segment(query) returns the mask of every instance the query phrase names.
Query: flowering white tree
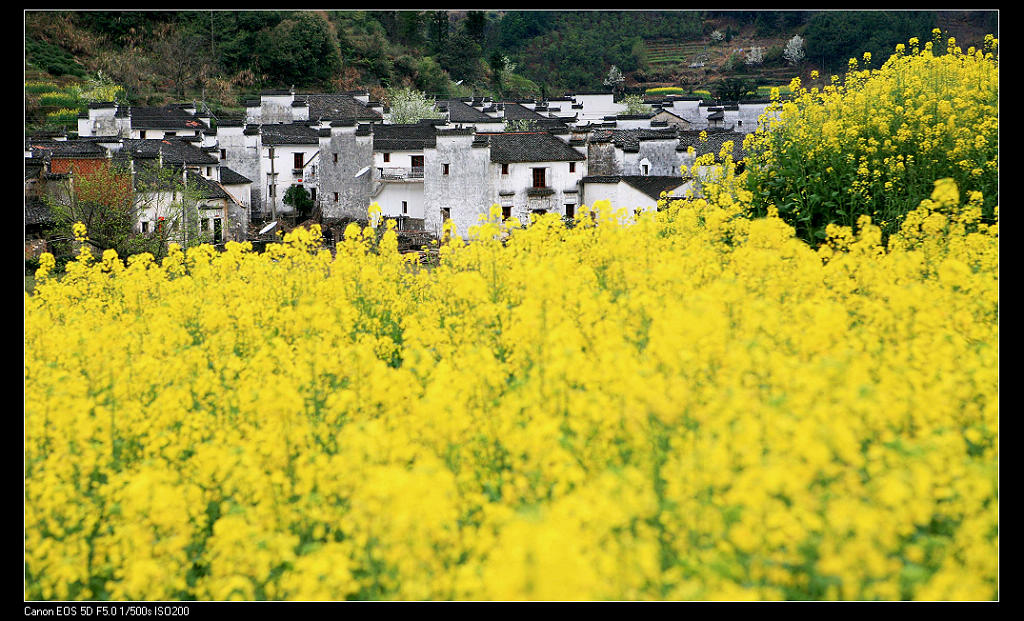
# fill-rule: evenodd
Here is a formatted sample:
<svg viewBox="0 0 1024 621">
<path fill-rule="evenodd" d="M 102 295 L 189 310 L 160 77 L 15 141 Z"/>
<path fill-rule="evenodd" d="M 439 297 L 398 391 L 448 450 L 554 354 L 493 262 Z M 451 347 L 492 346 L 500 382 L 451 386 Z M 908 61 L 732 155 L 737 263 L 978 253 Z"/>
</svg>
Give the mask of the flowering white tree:
<svg viewBox="0 0 1024 621">
<path fill-rule="evenodd" d="M 710 35 L 711 40 L 717 42 L 724 40 L 725 36 L 721 31 L 715 29 Z"/>
<path fill-rule="evenodd" d="M 617 90 L 625 80 L 625 78 L 621 71 L 614 65 L 612 65 L 607 76 L 603 82 L 604 85 L 612 86 L 613 90 Z"/>
<path fill-rule="evenodd" d="M 400 124 L 415 123 L 422 119 L 430 119 L 441 118 L 441 113 L 436 110 L 434 100 L 428 97 L 423 93 L 407 87 L 388 89 L 386 97 L 389 108 L 389 119 L 391 123 Z"/>
<path fill-rule="evenodd" d="M 787 43 L 783 51 L 783 56 L 789 64 L 793 65 L 798 63 L 803 60 L 805 56 L 804 47 L 804 40 L 798 35 L 794 35 Z"/>
<path fill-rule="evenodd" d="M 637 115 L 646 114 L 651 111 L 651 107 L 643 102 L 643 95 L 635 94 L 627 95 L 619 102 L 625 106 L 625 114 L 632 115 Z"/>
<path fill-rule="evenodd" d="M 750 49 L 747 54 L 745 60 L 745 64 L 750 65 L 759 65 L 763 63 L 764 57 L 764 47 L 755 46 Z"/>
</svg>

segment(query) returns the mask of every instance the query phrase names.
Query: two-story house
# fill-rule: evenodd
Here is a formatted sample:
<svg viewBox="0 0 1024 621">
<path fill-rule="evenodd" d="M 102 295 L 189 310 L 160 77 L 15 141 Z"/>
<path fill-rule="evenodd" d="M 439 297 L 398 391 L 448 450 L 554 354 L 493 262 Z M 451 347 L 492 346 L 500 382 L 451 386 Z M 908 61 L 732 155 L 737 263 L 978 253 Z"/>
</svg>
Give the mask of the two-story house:
<svg viewBox="0 0 1024 621">
<path fill-rule="evenodd" d="M 470 226 L 477 224 L 480 215 L 486 215 L 492 205 L 500 205 L 504 217 L 514 217 L 528 223 L 532 214 L 551 213 L 572 217 L 580 204 L 579 185 L 587 170 L 584 145 L 570 145 L 568 131 L 562 137 L 545 131 L 523 132 L 475 133 L 472 129 L 438 130 L 434 147 L 425 149 L 425 170 L 424 193 L 426 208 L 424 216 L 426 230 L 439 233 L 444 221 L 451 219 L 459 235 L 467 235 Z"/>
</svg>

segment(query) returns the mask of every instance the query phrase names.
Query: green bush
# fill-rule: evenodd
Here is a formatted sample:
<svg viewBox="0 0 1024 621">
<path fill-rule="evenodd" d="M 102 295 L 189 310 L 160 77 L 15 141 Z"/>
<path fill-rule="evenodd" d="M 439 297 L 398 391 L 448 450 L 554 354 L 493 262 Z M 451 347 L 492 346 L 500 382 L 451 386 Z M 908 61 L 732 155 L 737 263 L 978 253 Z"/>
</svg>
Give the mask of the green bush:
<svg viewBox="0 0 1024 621">
<path fill-rule="evenodd" d="M 86 71 L 67 51 L 51 43 L 27 38 L 25 46 L 27 61 L 55 76 L 66 75 L 73 75 L 79 77 L 85 77 Z"/>
</svg>

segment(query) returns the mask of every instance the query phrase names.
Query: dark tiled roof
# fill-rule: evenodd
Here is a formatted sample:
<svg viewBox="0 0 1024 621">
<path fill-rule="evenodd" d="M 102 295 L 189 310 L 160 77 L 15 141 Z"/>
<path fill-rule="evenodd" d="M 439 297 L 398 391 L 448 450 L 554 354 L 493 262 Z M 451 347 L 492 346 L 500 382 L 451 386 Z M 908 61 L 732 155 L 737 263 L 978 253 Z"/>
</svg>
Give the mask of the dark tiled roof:
<svg viewBox="0 0 1024 621">
<path fill-rule="evenodd" d="M 48 158 L 46 157 L 93 158 L 105 157 L 106 153 L 105 149 L 91 140 L 80 140 L 71 139 L 67 140 L 27 140 L 26 148 L 31 151 L 33 157 Z"/>
<path fill-rule="evenodd" d="M 204 130 L 209 128 L 200 118 L 175 105 L 159 107 L 139 107 L 133 106 L 130 110 L 131 124 L 134 129 L 187 129 Z"/>
<path fill-rule="evenodd" d="M 725 129 L 707 129 L 706 132 L 707 140 L 703 142 L 699 138 L 701 131 L 693 130 L 684 130 L 679 132 L 679 150 L 685 150 L 690 146 L 694 147 L 698 156 L 710 153 L 715 154 L 716 160 L 724 142 L 732 140 L 733 144 L 733 160 L 738 162 L 744 158 L 743 141 L 746 134 Z"/>
<path fill-rule="evenodd" d="M 691 121 L 670 110 L 663 109 L 659 109 L 654 113 L 654 117 L 667 115 L 686 122 L 691 124 Z M 652 126 L 657 121 L 652 121 Z"/>
<path fill-rule="evenodd" d="M 24 224 L 29 225 L 42 225 L 52 223 L 54 219 L 50 207 L 39 197 L 32 196 L 26 197 L 24 205 Z"/>
<path fill-rule="evenodd" d="M 669 176 L 610 175 L 608 176 L 590 176 L 582 178 L 581 183 L 598 183 L 611 184 L 623 182 L 653 198 L 659 198 L 661 193 L 676 189 L 686 183 L 688 179 L 681 177 Z"/>
<path fill-rule="evenodd" d="M 199 148 L 183 140 L 175 138 L 163 139 L 123 139 L 124 147 L 135 158 L 155 158 L 162 154 L 164 162 L 168 164 L 185 164 L 200 165 L 217 164 L 218 160 L 204 152 Z"/>
<path fill-rule="evenodd" d="M 639 148 L 639 143 L 644 140 L 672 140 L 678 138 L 678 130 L 674 127 L 662 129 L 649 129 L 599 130 L 594 131 L 591 139 L 595 142 L 611 141 L 616 147 L 628 152 L 637 152 Z"/>
<path fill-rule="evenodd" d="M 202 198 L 213 199 L 229 198 L 227 193 L 220 184 L 205 178 L 191 171 L 187 173 L 188 183 L 196 188 Z"/>
<path fill-rule="evenodd" d="M 501 120 L 494 118 L 475 108 L 457 99 L 455 100 L 443 100 L 436 102 L 440 106 L 446 106 L 450 123 L 498 122 Z"/>
<path fill-rule="evenodd" d="M 302 123 L 290 123 L 286 124 L 266 124 L 261 126 L 262 141 L 264 145 L 305 144 L 319 144 L 319 132 L 314 128 Z"/>
<path fill-rule="evenodd" d="M 501 133 L 488 134 L 491 150 L 490 158 L 492 162 L 508 163 L 519 162 L 569 161 L 585 161 L 585 156 L 559 138 L 546 132 L 505 132 Z"/>
<path fill-rule="evenodd" d="M 251 183 L 251 180 L 231 169 L 227 167 L 221 166 L 220 173 L 221 183 L 230 185 Z"/>
<path fill-rule="evenodd" d="M 434 147 L 436 143 L 436 131 L 434 123 L 428 121 L 412 124 L 379 124 L 372 126 L 373 142 L 374 151 L 421 150 L 428 147 Z"/>
<path fill-rule="evenodd" d="M 382 116 L 356 99 L 351 94 L 341 93 L 331 94 L 310 94 L 296 95 L 297 99 L 301 98 L 309 106 L 309 119 L 314 120 L 324 119 L 341 120 L 354 119 L 368 121 L 381 120 Z"/>
<path fill-rule="evenodd" d="M 182 184 L 182 169 L 175 165 L 167 165 L 165 159 L 165 165 L 162 170 L 153 163 L 137 163 L 135 167 L 135 186 L 143 191 L 151 190 L 166 191 L 173 189 L 180 191 Z M 190 187 L 197 191 L 199 197 L 208 199 L 231 198 L 219 183 L 211 181 L 192 171 L 187 171 L 186 178 Z"/>
<path fill-rule="evenodd" d="M 548 117 L 542 115 L 518 103 L 512 102 L 504 102 L 504 115 L 505 119 L 510 120 L 526 119 L 533 120 L 547 119 Z"/>
<path fill-rule="evenodd" d="M 25 158 L 25 163 L 24 167 L 25 179 L 39 178 L 44 170 L 43 162 L 37 158 Z"/>
</svg>

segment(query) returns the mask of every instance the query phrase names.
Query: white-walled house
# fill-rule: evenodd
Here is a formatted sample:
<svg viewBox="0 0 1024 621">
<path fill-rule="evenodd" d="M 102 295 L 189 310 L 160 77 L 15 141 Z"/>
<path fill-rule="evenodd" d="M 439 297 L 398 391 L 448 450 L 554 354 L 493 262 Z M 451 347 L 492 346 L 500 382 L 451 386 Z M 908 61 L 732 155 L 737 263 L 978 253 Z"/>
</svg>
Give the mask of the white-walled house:
<svg viewBox="0 0 1024 621">
<path fill-rule="evenodd" d="M 316 204 L 318 199 L 320 142 L 319 131 L 308 122 L 295 123 L 267 124 L 261 125 L 261 140 L 260 165 L 262 173 L 263 202 L 261 215 L 266 218 L 275 218 L 280 215 L 295 213 L 295 208 L 283 202 L 285 194 L 292 185 L 303 186 Z"/>
<path fill-rule="evenodd" d="M 182 186 L 186 184 L 190 189 L 189 194 L 197 199 L 198 222 L 192 224 L 208 233 L 208 240 L 214 243 L 245 240 L 250 216 L 246 207 L 221 185 L 221 169 L 219 160 L 184 139 L 125 139 L 116 156 L 126 160 L 130 158 L 138 195 L 143 206 L 138 218 L 137 230 L 148 232 L 170 221 L 175 214 L 173 204 L 182 199 Z M 178 235 L 186 235 L 186 229 L 180 226 Z"/>
<path fill-rule="evenodd" d="M 460 99 L 440 100 L 435 103 L 437 110 L 443 114 L 446 122 L 441 126 L 446 129 L 453 129 L 463 127 L 472 127 L 479 131 L 503 131 L 505 120 L 503 107 L 483 98 L 467 99 Z"/>
<path fill-rule="evenodd" d="M 246 207 L 251 217 L 262 213 L 264 190 L 262 183 L 264 178 L 261 167 L 262 142 L 259 127 L 255 125 L 247 125 L 242 119 L 223 119 L 218 122 L 216 136 L 217 140 L 215 152 L 221 166 L 250 181 L 246 190 L 235 190 L 235 183 L 229 183 L 226 188 L 236 199 Z M 233 179 L 229 172 L 228 179 Z"/>
<path fill-rule="evenodd" d="M 298 94 L 289 89 L 262 91 L 260 99 L 246 101 L 245 123 L 259 125 L 328 120 L 354 120 L 358 122 L 383 122 L 383 107 L 379 102 L 371 101 L 368 93 L 364 91 L 355 91 L 336 93 L 318 93 Z"/>
<path fill-rule="evenodd" d="M 436 128 L 444 123 L 443 119 L 426 119 L 414 124 L 377 124 L 370 126 L 373 143 L 373 170 L 374 188 L 371 199 L 379 205 L 384 216 L 398 218 L 401 226 L 405 226 L 406 219 L 422 222 L 424 215 L 424 149 L 436 145 Z"/>
<path fill-rule="evenodd" d="M 231 197 L 236 202 L 248 213 L 250 213 L 252 204 L 252 180 L 225 166 L 220 166 L 220 185 Z"/>
<path fill-rule="evenodd" d="M 621 114 L 626 110 L 626 106 L 615 101 L 613 92 L 596 91 L 594 92 L 577 92 L 572 95 L 574 104 L 579 105 L 577 119 L 582 123 L 601 121 L 606 117 Z"/>
<path fill-rule="evenodd" d="M 589 176 L 584 178 L 581 183 L 584 204 L 593 209 L 598 201 L 609 201 L 613 210 L 625 209 L 628 216 L 637 210 L 644 211 L 656 210 L 659 198 L 663 192 L 671 196 L 684 197 L 694 188 L 692 177 L 665 176 L 608 175 L 606 176 Z"/>
<path fill-rule="evenodd" d="M 139 210 L 136 230 L 143 233 L 149 233 L 168 226 L 171 241 L 187 245 L 198 243 L 222 244 L 227 241 L 244 239 L 233 225 L 243 208 L 217 183 L 207 179 L 192 171 L 167 165 L 164 170 L 167 175 L 173 175 L 173 182 L 169 178 L 150 176 L 153 185 L 147 185 L 145 177 L 153 174 L 154 162 L 145 163 L 136 159 L 136 195 L 139 200 Z M 182 204 L 190 206 L 194 204 L 195 210 L 182 210 Z"/>
<path fill-rule="evenodd" d="M 689 156 L 684 148 L 680 150 L 680 131 L 674 127 L 660 127 L 662 128 L 597 130 L 591 132 L 588 144 L 588 166 L 591 175 L 664 176 L 681 176 L 680 166 L 692 164 L 693 157 Z"/>
<path fill-rule="evenodd" d="M 424 198 L 427 206 L 424 216 L 425 229 L 439 234 L 444 221 L 450 219 L 460 236 L 468 236 L 469 227 L 477 224 L 480 216 L 488 214 L 492 205 L 500 205 L 503 217 L 515 217 L 525 224 L 533 214 L 554 213 L 572 217 L 580 204 L 579 182 L 586 174 L 586 159 L 583 145 L 572 146 L 567 139 L 548 132 L 516 132 L 476 133 L 465 130 L 439 130 L 434 147 L 425 149 Z"/>
<path fill-rule="evenodd" d="M 192 137 L 201 136 L 210 129 L 210 117 L 206 115 L 198 115 L 195 108 L 187 104 L 176 104 L 167 106 L 156 107 L 150 106 L 132 106 L 129 111 L 131 126 L 131 139 L 158 139 L 174 137 Z"/>
<path fill-rule="evenodd" d="M 114 102 L 97 102 L 89 104 L 87 110 L 79 115 L 77 121 L 77 132 L 79 137 L 95 137 L 100 136 L 123 137 L 131 137 L 131 121 L 128 107 L 119 105 Z"/>
</svg>

